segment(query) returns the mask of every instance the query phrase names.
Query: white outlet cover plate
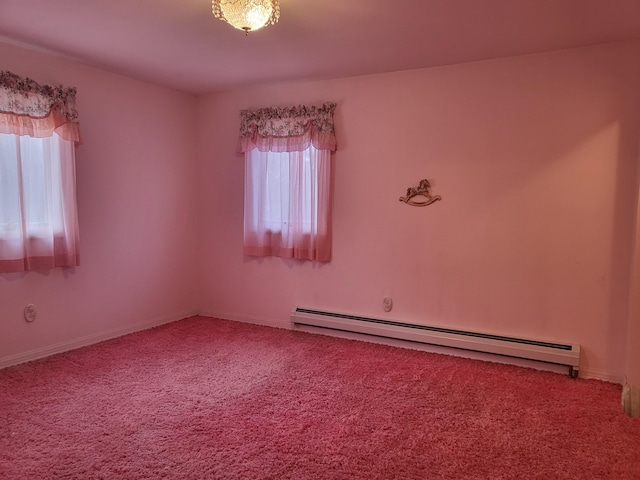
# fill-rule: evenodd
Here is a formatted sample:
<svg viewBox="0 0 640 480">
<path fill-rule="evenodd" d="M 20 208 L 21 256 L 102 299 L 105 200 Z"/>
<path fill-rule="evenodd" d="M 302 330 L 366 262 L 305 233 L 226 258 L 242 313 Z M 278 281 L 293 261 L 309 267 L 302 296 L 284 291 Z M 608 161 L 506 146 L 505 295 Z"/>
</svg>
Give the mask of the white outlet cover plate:
<svg viewBox="0 0 640 480">
<path fill-rule="evenodd" d="M 391 297 L 387 296 L 383 298 L 383 310 L 386 312 L 388 312 L 392 310 L 393 306 L 393 302 Z"/>
<path fill-rule="evenodd" d="M 24 313 L 24 317 L 27 322 L 33 322 L 36 318 L 36 308 L 34 304 L 30 304 L 25 307 Z"/>
</svg>

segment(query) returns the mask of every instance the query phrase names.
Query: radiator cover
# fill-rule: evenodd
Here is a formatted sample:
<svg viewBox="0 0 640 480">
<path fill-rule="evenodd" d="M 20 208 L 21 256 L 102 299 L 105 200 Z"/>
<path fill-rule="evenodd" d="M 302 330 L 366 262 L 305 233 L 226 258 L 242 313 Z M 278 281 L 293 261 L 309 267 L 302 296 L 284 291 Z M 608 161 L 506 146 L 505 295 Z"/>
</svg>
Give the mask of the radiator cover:
<svg viewBox="0 0 640 480">
<path fill-rule="evenodd" d="M 296 307 L 290 316 L 293 325 L 316 327 L 421 343 L 426 344 L 536 361 L 567 366 L 571 377 L 578 377 L 580 356 L 580 345 L 556 343 L 477 332 L 430 326 L 338 313 Z"/>
</svg>

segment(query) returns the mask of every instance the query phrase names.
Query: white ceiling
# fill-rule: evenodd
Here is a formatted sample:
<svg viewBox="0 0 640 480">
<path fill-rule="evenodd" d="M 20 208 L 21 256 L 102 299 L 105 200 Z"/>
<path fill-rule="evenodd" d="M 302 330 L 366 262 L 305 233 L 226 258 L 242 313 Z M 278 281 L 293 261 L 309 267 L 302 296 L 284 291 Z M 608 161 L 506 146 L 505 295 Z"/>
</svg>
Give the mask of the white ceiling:
<svg viewBox="0 0 640 480">
<path fill-rule="evenodd" d="M 277 24 L 252 33 L 248 37 L 212 16 L 210 0 L 0 0 L 0 40 L 48 50 L 100 68 L 196 94 L 216 91 L 242 86 L 297 80 L 317 80 L 451 64 L 640 38 L 640 0 L 281 0 L 281 18 Z"/>
</svg>

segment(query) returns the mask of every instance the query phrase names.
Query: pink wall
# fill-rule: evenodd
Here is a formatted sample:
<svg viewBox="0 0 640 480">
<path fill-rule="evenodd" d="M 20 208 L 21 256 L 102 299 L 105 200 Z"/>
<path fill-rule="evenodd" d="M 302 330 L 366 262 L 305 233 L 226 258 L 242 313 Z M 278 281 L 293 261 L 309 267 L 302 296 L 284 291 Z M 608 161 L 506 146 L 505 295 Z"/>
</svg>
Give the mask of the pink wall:
<svg viewBox="0 0 640 480">
<path fill-rule="evenodd" d="M 371 76 L 240 90 L 196 98 L 54 57 L 0 44 L 1 68 L 45 82 L 77 86 L 84 143 L 78 150 L 78 186 L 82 265 L 76 269 L 0 276 L 0 360 L 183 317 L 196 312 L 287 327 L 290 310 L 297 305 L 582 344 L 584 352 L 582 374 L 622 381 L 626 368 L 629 291 L 637 191 L 635 182 L 640 124 L 640 41 L 538 55 Z M 322 266 L 270 258 L 258 260 L 242 256 L 243 161 L 235 152 L 240 108 L 322 102 L 336 100 L 339 150 L 334 157 L 334 261 Z M 397 199 L 425 176 L 444 200 L 426 208 L 411 208 Z M 39 317 L 32 325 L 21 319 L 25 304 L 36 303 Z M 383 296 L 392 295 L 396 305 L 389 315 L 380 309 Z"/>
<path fill-rule="evenodd" d="M 81 248 L 81 266 L 72 271 L 59 269 L 46 273 L 0 275 L 0 360 L 61 344 L 99 338 L 151 324 L 181 318 L 196 311 L 194 258 L 196 220 L 194 119 L 197 101 L 194 97 L 53 57 L 0 43 L 0 68 L 31 77 L 42 83 L 63 84 L 77 87 L 81 127 L 84 144 L 77 148 L 77 179 Z M 21 315 L 27 303 L 37 304 L 38 318 L 33 324 L 27 324 Z"/>
<path fill-rule="evenodd" d="M 287 326 L 290 311 L 296 305 L 543 339 L 581 343 L 584 352 L 582 374 L 622 381 L 625 365 L 628 292 L 636 193 L 635 178 L 640 122 L 640 43 L 634 42 L 460 65 L 328 81 L 239 90 L 205 96 L 199 103 L 199 183 L 201 312 L 228 318 Z M 240 108 L 322 102 L 337 101 L 338 151 L 335 155 L 334 261 L 324 266 L 272 258 L 258 260 L 242 256 L 243 160 L 235 152 Z M 432 179 L 433 191 L 444 200 L 426 208 L 412 208 L 397 199 L 422 178 Z M 381 307 L 384 295 L 392 295 L 396 307 L 386 315 Z"/>
</svg>

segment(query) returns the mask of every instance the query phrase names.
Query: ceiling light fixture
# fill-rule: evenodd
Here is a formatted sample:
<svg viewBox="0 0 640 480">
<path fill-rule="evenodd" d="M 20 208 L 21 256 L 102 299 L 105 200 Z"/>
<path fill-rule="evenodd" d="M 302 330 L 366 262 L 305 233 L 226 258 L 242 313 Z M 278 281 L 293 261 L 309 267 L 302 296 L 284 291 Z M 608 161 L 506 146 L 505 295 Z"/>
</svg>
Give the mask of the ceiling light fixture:
<svg viewBox="0 0 640 480">
<path fill-rule="evenodd" d="M 247 36 L 249 32 L 259 29 L 269 24 L 274 24 L 278 21 L 280 14 L 279 0 L 212 0 L 212 13 L 219 19 L 224 21 L 236 28 L 244 31 Z"/>
</svg>

